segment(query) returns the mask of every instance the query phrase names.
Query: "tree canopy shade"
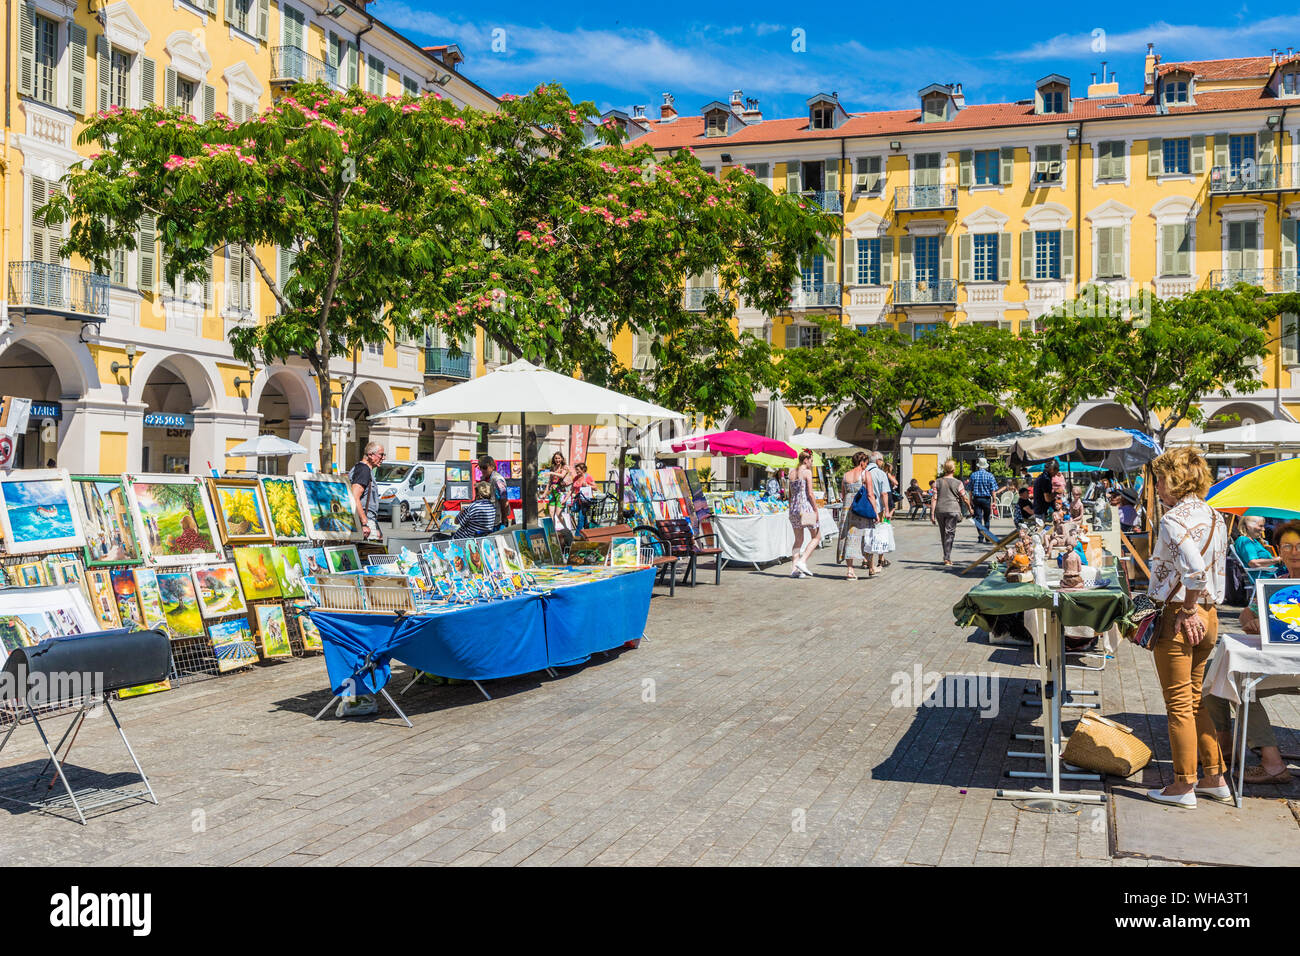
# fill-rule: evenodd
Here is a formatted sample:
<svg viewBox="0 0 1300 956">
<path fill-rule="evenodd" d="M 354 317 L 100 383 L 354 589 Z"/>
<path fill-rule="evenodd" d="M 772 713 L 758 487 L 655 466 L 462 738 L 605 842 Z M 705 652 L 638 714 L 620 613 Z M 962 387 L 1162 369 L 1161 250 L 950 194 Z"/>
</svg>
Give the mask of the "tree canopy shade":
<svg viewBox="0 0 1300 956">
<path fill-rule="evenodd" d="M 1056 416 L 1087 400 L 1109 398 L 1132 412 L 1162 444 L 1171 429 L 1184 419 L 1200 425 L 1206 417 L 1198 402 L 1212 394 L 1250 394 L 1262 387 L 1257 365 L 1268 354 L 1270 321 L 1286 307 L 1285 297 L 1266 297 L 1258 287 L 1240 285 L 1230 290 L 1197 290 L 1181 297 L 1162 299 L 1148 293 L 1130 303 L 1113 300 L 1094 288 L 1083 288 L 1078 299 L 1055 308 L 1043 317 L 1041 330 L 1032 337 L 1035 350 L 1033 373 L 1024 379 L 1019 403 L 1041 420 Z"/>
<path fill-rule="evenodd" d="M 841 412 L 856 408 L 862 412 L 866 426 L 892 436 L 899 436 L 905 428 L 966 407 L 989 406 L 1000 411 L 1010 406 L 1028 367 L 1028 353 L 1024 342 L 1009 331 L 978 324 L 943 325 L 913 341 L 889 326 L 845 327 L 832 320 L 825 323 L 822 347 L 786 350 L 777 365 L 784 400 L 797 404 L 821 406 Z"/>
<path fill-rule="evenodd" d="M 752 407 L 752 392 L 771 380 L 768 344 L 733 333 L 734 293 L 769 315 L 787 302 L 802 259 L 825 246 L 836 222 L 793 197 L 778 197 L 740 169 L 718 181 L 686 151 L 658 162 L 648 147 L 628 147 L 615 127 L 593 125 L 594 105 L 573 103 L 559 86 L 543 86 L 525 97 L 505 97 L 499 113 L 457 108 L 435 95 L 386 97 L 302 83 L 260 115 L 238 124 L 220 114 L 206 122 L 156 107 L 104 112 L 89 122 L 80 139 L 101 149 L 68 175 L 68 189 L 45 210 L 48 220 L 73 222 L 63 254 L 79 253 L 104 273 L 113 250 L 146 242 L 151 264 L 155 231 L 162 244 L 167 282 L 207 280 L 214 251 L 241 250 L 268 287 L 275 306 L 229 335 L 236 357 L 253 365 L 303 356 L 318 374 L 322 408 L 331 408 L 330 360 L 370 344 L 420 335 L 427 324 L 439 327 L 455 341 L 471 341 L 476 326 L 503 349 L 623 391 L 654 394 L 659 402 L 707 414 Z M 625 329 L 650 339 L 653 369 L 630 369 L 615 358 L 611 339 Z M 708 295 L 701 310 L 685 310 L 681 292 L 688 276 L 716 275 L 721 295 Z M 142 256 L 141 291 L 154 289 L 153 266 Z M 331 429 L 323 428 L 322 467 L 332 459 Z M 278 268 L 262 259 L 268 245 L 280 249 Z"/>
</svg>

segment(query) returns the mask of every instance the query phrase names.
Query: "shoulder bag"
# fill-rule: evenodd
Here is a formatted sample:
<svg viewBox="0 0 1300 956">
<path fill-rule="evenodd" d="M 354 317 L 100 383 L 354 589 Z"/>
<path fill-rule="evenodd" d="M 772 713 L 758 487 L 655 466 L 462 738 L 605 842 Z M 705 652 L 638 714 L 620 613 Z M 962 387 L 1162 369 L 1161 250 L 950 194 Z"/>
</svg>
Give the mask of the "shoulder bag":
<svg viewBox="0 0 1300 956">
<path fill-rule="evenodd" d="M 1125 634 L 1126 638 L 1139 647 L 1153 651 L 1158 637 L 1165 606 L 1155 602 L 1146 594 L 1138 594 L 1133 599 L 1134 609 L 1130 619 L 1133 623 L 1130 630 Z M 1212 512 L 1211 530 L 1201 550 L 1202 558 L 1206 559 L 1216 537 L 1218 522 L 1222 520 L 1217 512 Z"/>
<path fill-rule="evenodd" d="M 870 481 L 869 475 L 856 494 L 851 505 L 851 510 L 858 516 L 874 520 L 878 515 L 877 509 L 872 502 L 866 481 Z"/>
</svg>

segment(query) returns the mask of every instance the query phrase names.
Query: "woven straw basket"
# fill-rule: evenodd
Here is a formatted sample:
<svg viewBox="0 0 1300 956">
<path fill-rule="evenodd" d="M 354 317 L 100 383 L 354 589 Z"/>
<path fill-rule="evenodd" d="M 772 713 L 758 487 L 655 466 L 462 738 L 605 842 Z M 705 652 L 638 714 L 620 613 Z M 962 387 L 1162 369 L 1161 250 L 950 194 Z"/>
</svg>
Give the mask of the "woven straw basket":
<svg viewBox="0 0 1300 956">
<path fill-rule="evenodd" d="M 1086 712 L 1080 719 L 1076 728 L 1069 738 L 1061 758 L 1065 762 L 1090 771 L 1121 777 L 1128 777 L 1145 767 L 1152 759 L 1152 752 L 1135 734 L 1131 728 L 1105 717 Z"/>
</svg>

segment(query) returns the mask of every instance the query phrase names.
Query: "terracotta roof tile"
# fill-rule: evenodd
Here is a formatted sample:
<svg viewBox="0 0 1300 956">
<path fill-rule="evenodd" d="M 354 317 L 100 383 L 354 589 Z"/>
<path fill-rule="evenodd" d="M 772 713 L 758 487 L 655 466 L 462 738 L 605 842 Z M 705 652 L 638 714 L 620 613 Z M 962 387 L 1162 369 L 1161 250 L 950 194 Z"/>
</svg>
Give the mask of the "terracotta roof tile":
<svg viewBox="0 0 1300 956">
<path fill-rule="evenodd" d="M 1159 76 L 1178 70 L 1189 71 L 1199 78 L 1224 80 L 1268 77 L 1272 73 L 1273 63 L 1271 56 L 1245 57 L 1211 60 L 1173 62 L 1161 64 L 1158 69 Z"/>
<path fill-rule="evenodd" d="M 672 121 L 650 120 L 651 132 L 641 141 L 659 149 L 740 145 L 780 142 L 835 140 L 839 138 L 927 133 L 1012 126 L 1054 125 L 1068 122 L 1117 119 L 1158 115 L 1153 97 L 1147 94 L 1131 94 L 1116 97 L 1074 100 L 1072 113 L 1036 115 L 1031 102 L 968 105 L 948 122 L 922 123 L 920 109 L 849 114 L 849 119 L 836 130 L 809 129 L 808 117 L 765 120 L 745 127 L 726 137 L 706 137 L 702 116 L 682 116 Z M 1169 115 L 1275 108 L 1277 101 L 1259 89 L 1199 92 L 1196 104 L 1169 108 Z"/>
</svg>

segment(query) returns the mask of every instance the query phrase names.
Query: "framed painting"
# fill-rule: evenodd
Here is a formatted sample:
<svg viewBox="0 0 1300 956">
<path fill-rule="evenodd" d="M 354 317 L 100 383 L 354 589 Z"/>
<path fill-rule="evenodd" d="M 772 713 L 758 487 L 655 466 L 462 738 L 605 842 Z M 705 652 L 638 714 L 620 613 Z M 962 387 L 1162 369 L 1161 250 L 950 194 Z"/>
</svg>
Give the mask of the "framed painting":
<svg viewBox="0 0 1300 956">
<path fill-rule="evenodd" d="M 246 612 L 246 607 L 235 565 L 231 564 L 224 564 L 192 570 L 201 616 L 205 619 L 221 617 L 233 614 Z"/>
<path fill-rule="evenodd" d="M 257 479 L 211 478 L 207 481 L 222 540 L 229 545 L 266 542 L 271 541 L 272 536 L 269 512 Z"/>
<path fill-rule="evenodd" d="M 82 592 L 76 586 L 61 586 L 32 591 L 0 590 L 0 664 L 15 648 L 34 646 L 47 638 L 94 632 L 102 628 L 96 622 L 96 614 Z"/>
<path fill-rule="evenodd" d="M 520 555 L 521 566 L 526 569 L 534 567 L 540 563 L 532 548 L 532 544 L 526 531 L 522 529 L 516 529 L 511 532 L 514 539 L 516 552 Z"/>
<path fill-rule="evenodd" d="M 83 555 L 87 567 L 107 565 L 137 565 L 143 562 L 143 553 L 137 538 L 131 508 L 124 483 L 120 476 L 91 476 L 79 475 L 72 477 L 74 496 L 80 511 L 85 539 Z"/>
<path fill-rule="evenodd" d="M 546 516 L 539 518 L 539 524 L 545 533 L 546 550 L 550 555 L 551 564 L 559 565 L 563 563 L 563 555 L 559 540 L 557 536 L 554 518 Z"/>
<path fill-rule="evenodd" d="M 152 629 L 159 629 L 170 635 L 170 628 L 164 611 L 156 573 L 153 569 L 137 568 L 132 571 L 135 581 L 137 599 L 141 609 L 145 626 Z"/>
<path fill-rule="evenodd" d="M 291 545 L 284 545 L 271 547 L 272 565 L 282 596 L 287 599 L 296 599 L 304 597 L 303 577 L 304 573 L 298 547 Z"/>
<path fill-rule="evenodd" d="M 263 497 L 267 506 L 271 532 L 277 542 L 300 541 L 308 541 L 307 526 L 300 503 L 296 483 L 292 477 L 284 477 L 264 476 L 260 478 Z"/>
<path fill-rule="evenodd" d="M 1261 579 L 1256 582 L 1256 606 L 1260 625 L 1261 648 L 1300 652 L 1300 579 L 1288 578 Z"/>
<path fill-rule="evenodd" d="M 114 629 L 123 626 L 121 620 L 110 572 L 105 568 L 91 569 L 86 572 L 86 579 L 91 600 L 91 605 L 100 629 Z"/>
<path fill-rule="evenodd" d="M 132 570 L 128 568 L 117 568 L 109 570 L 110 579 L 115 597 L 122 626 L 134 629 L 144 628 L 144 619 L 142 610 L 138 600 L 138 590 Z"/>
<path fill-rule="evenodd" d="M 194 476 L 150 474 L 137 476 L 125 475 L 128 497 L 135 518 L 137 537 L 150 564 L 162 566 L 172 566 L 217 562 L 223 558 L 217 535 L 216 524 L 207 490 L 202 479 Z"/>
<path fill-rule="evenodd" d="M 275 572 L 270 546 L 261 545 L 238 547 L 233 550 L 234 560 L 244 595 L 249 600 L 256 600 L 281 597 L 281 592 Z"/>
<path fill-rule="evenodd" d="M 521 532 L 526 536 L 529 550 L 538 565 L 553 565 L 561 563 L 552 557 L 544 528 L 531 528 Z"/>
<path fill-rule="evenodd" d="M 256 663 L 259 659 L 256 646 L 253 642 L 249 624 L 247 618 L 233 618 L 225 621 L 214 622 L 210 625 L 208 631 L 220 673 Z"/>
<path fill-rule="evenodd" d="M 283 608 L 277 604 L 263 604 L 256 607 L 258 633 L 261 639 L 264 657 L 270 658 L 291 657 L 292 651 L 288 634 L 288 629 Z"/>
<path fill-rule="evenodd" d="M 295 477 L 299 495 L 300 508 L 305 521 L 308 537 L 328 541 L 360 541 L 360 521 L 347 479 L 344 475 L 309 473 L 298 473 Z"/>
<path fill-rule="evenodd" d="M 8 554 L 26 554 L 84 547 L 85 539 L 79 511 L 74 504 L 74 493 L 68 473 L 61 470 L 16 471 L 0 477 L 0 527 L 3 531 L 5 549 Z"/>
<path fill-rule="evenodd" d="M 327 547 L 324 550 L 331 573 L 348 573 L 361 571 L 361 562 L 356 545 L 345 545 L 341 546 Z"/>
<path fill-rule="evenodd" d="M 175 638 L 203 637 L 205 632 L 193 579 L 190 572 L 159 572 L 156 577 L 162 606 L 170 635 Z"/>
<path fill-rule="evenodd" d="M 298 551 L 300 562 L 304 575 L 330 574 L 327 560 L 323 548 L 307 548 L 299 547 Z"/>
<path fill-rule="evenodd" d="M 312 619 L 306 614 L 300 614 L 297 619 L 304 649 L 308 650 L 319 651 L 323 650 L 322 638 L 318 627 Z"/>
</svg>

